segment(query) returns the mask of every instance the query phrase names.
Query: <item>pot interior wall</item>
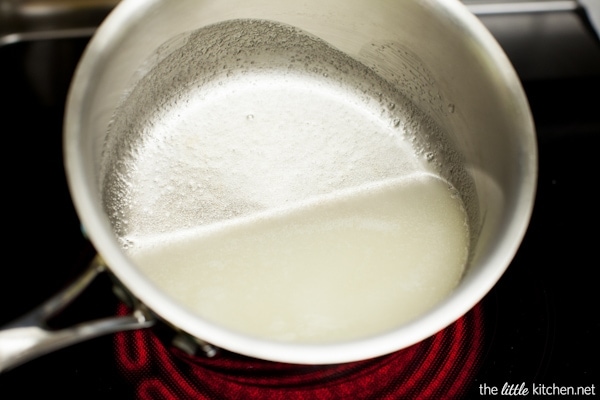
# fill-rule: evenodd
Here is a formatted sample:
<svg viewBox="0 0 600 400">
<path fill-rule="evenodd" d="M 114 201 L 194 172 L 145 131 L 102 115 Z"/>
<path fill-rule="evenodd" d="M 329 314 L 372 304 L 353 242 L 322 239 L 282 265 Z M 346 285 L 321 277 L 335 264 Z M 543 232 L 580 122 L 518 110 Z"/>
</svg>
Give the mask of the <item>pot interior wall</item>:
<svg viewBox="0 0 600 400">
<path fill-rule="evenodd" d="M 417 152 L 433 148 L 441 175 L 459 189 L 467 208 L 474 242 L 482 228 L 489 229 L 484 236 L 493 238 L 503 230 L 496 225 L 507 219 L 515 206 L 513 202 L 524 175 L 521 164 L 506 161 L 525 157 L 520 153 L 529 143 L 519 143 L 527 139 L 527 103 L 513 101 L 515 88 L 507 87 L 499 65 L 490 65 L 491 60 L 479 51 L 478 46 L 491 44 L 478 37 L 466 34 L 462 23 L 447 17 L 445 12 L 416 2 L 394 3 L 384 2 L 376 7 L 357 2 L 339 9 L 334 5 L 307 6 L 306 13 L 277 4 L 267 10 L 244 4 L 222 5 L 217 2 L 206 2 L 201 8 L 191 2 L 183 2 L 177 7 L 167 7 L 159 2 L 139 14 L 139 19 L 116 32 L 122 39 L 110 44 L 109 57 L 105 58 L 94 100 L 93 151 L 95 155 L 95 171 L 105 171 L 101 160 L 109 124 L 124 93 L 131 92 L 140 77 L 162 58 L 179 46 L 184 37 L 199 27 L 225 19 L 248 18 L 268 19 L 294 25 L 316 36 L 370 68 L 390 84 L 441 130 L 434 139 L 416 135 L 421 141 Z M 369 12 L 369 20 L 356 17 Z M 497 223 L 491 223 L 495 214 Z"/>
</svg>

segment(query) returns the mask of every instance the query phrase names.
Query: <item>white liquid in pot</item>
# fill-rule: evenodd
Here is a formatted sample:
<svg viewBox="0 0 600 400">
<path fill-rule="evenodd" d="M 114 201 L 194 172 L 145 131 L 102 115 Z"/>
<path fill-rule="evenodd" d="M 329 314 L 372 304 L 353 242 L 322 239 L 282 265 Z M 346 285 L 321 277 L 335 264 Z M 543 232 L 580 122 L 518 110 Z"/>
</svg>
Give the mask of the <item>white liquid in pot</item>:
<svg viewBox="0 0 600 400">
<path fill-rule="evenodd" d="M 395 181 L 384 182 L 315 200 L 291 209 L 226 223 L 209 229 L 192 231 L 168 238 L 135 238 L 136 248 L 133 256 L 146 273 L 170 294 L 205 318 L 235 330 L 268 339 L 299 342 L 327 342 L 359 338 L 389 330 L 423 313 L 449 294 L 460 279 L 467 256 L 468 238 L 464 212 L 459 201 L 451 196 L 446 183 L 428 174 Z"/>
<path fill-rule="evenodd" d="M 453 184 L 460 187 L 462 201 L 470 197 L 459 158 L 444 141 L 438 126 L 374 71 L 315 38 L 296 29 L 263 21 L 235 21 L 202 29 L 184 40 L 181 49 L 167 48 L 157 56 L 160 62 L 140 81 L 115 116 L 105 148 L 103 192 L 105 207 L 116 234 L 139 267 L 163 290 L 202 317 L 219 325 L 261 338 L 302 343 L 320 343 L 349 340 L 385 332 L 419 316 L 445 298 L 459 282 L 469 254 L 469 219 Z"/>
</svg>

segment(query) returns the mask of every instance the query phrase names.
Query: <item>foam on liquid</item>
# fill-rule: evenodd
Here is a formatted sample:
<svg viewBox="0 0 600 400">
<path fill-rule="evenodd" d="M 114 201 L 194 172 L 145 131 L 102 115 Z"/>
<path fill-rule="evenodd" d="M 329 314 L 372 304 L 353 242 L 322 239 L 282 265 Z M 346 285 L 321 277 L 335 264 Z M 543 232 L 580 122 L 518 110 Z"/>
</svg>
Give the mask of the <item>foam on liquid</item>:
<svg viewBox="0 0 600 400">
<path fill-rule="evenodd" d="M 283 341 L 318 343 L 354 339 L 386 331 L 412 319 L 429 309 L 450 293 L 460 279 L 467 256 L 468 238 L 464 212 L 459 201 L 450 194 L 446 183 L 430 175 L 422 175 L 372 185 L 313 200 L 296 207 L 184 233 L 167 238 L 134 238 L 136 245 L 133 257 L 151 278 L 169 293 L 203 317 L 223 326 L 258 337 Z"/>
</svg>

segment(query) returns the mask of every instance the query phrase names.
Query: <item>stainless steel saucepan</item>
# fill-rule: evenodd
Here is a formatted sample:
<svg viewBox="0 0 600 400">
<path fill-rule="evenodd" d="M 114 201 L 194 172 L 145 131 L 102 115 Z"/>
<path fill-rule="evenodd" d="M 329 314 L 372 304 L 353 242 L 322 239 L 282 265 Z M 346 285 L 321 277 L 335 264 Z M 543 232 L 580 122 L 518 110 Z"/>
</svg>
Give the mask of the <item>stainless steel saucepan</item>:
<svg viewBox="0 0 600 400">
<path fill-rule="evenodd" d="M 284 362 L 314 364 L 338 363 L 370 358 L 402 349 L 428 337 L 457 320 L 486 295 L 510 264 L 526 231 L 533 206 L 537 174 L 537 148 L 531 114 L 518 78 L 503 51 L 479 21 L 457 0 L 309 0 L 301 2 L 258 0 L 123 0 L 102 24 L 86 49 L 73 79 L 66 110 L 64 139 L 65 167 L 74 203 L 83 226 L 99 255 L 82 280 L 36 312 L 0 331 L 0 371 L 56 348 L 103 333 L 147 327 L 158 319 L 199 341 L 253 357 Z M 167 260 L 151 275 L 133 258 L 141 237 L 160 244 L 202 228 L 206 231 L 238 221 L 247 223 L 298 205 L 305 208 L 343 193 L 416 175 L 436 175 L 462 202 L 470 235 L 465 269 L 452 292 L 410 320 L 391 329 L 347 340 L 309 343 L 264 338 L 227 327 L 194 311 L 179 293 L 163 287 L 182 273 L 174 268 L 182 260 Z M 69 300 L 102 269 L 108 269 L 135 300 L 132 316 L 98 321 L 57 332 L 47 331 L 42 320 Z M 337 279 L 324 268 L 317 279 Z M 219 268 L 217 264 L 202 265 L 202 256 L 196 268 Z"/>
</svg>

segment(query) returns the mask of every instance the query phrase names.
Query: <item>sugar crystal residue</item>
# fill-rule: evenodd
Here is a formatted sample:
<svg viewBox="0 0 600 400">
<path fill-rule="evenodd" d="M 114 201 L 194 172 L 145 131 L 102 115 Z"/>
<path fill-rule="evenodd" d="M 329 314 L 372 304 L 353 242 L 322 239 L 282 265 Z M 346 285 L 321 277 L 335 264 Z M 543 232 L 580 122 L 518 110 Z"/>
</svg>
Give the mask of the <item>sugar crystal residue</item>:
<svg viewBox="0 0 600 400">
<path fill-rule="evenodd" d="M 315 342 L 350 339 L 390 329 L 424 312 L 449 293 L 458 282 L 468 257 L 468 220 L 463 207 L 452 177 L 440 174 L 443 159 L 457 159 L 448 146 L 438 143 L 443 137 L 438 127 L 393 87 L 368 68 L 320 40 L 293 27 L 266 21 L 236 20 L 207 27 L 169 43 L 144 71 L 115 114 L 105 145 L 101 184 L 106 211 L 118 236 L 142 268 L 169 293 L 206 318 L 233 329 L 278 340 Z M 442 170 L 463 171 L 461 164 Z"/>
</svg>

